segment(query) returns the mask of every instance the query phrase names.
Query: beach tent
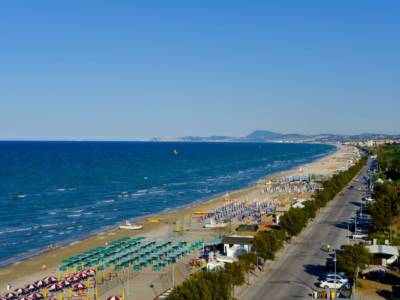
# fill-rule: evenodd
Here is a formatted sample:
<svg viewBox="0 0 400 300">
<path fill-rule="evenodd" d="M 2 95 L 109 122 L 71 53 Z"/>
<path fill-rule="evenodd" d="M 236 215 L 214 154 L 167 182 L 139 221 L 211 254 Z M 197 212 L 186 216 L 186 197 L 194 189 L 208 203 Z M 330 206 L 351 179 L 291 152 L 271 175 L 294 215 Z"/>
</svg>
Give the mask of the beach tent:
<svg viewBox="0 0 400 300">
<path fill-rule="evenodd" d="M 122 299 L 118 296 L 111 296 L 106 299 L 108 300 L 120 300 Z"/>
</svg>

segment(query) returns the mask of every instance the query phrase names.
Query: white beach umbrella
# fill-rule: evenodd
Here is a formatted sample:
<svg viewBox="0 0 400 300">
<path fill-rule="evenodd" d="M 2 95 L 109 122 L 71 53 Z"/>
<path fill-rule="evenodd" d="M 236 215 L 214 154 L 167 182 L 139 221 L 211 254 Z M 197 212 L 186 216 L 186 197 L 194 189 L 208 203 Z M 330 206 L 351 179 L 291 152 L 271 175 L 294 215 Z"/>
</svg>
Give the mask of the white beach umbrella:
<svg viewBox="0 0 400 300">
<path fill-rule="evenodd" d="M 81 283 L 77 283 L 79 284 L 75 284 L 73 287 L 74 290 L 83 290 L 87 288 L 85 284 Z"/>
<path fill-rule="evenodd" d="M 60 285 L 64 287 L 67 287 L 71 285 L 71 282 L 67 280 L 64 280 L 60 282 Z"/>
<path fill-rule="evenodd" d="M 95 276 L 96 275 L 96 271 L 92 269 L 87 269 L 85 273 L 89 276 Z"/>
<path fill-rule="evenodd" d="M 36 281 L 35 284 L 38 288 L 44 287 L 46 284 L 43 280 L 38 280 L 40 281 Z"/>
<path fill-rule="evenodd" d="M 4 296 L 4 298 L 9 299 L 13 299 L 17 298 L 17 294 L 10 292 L 6 293 Z"/>
<path fill-rule="evenodd" d="M 32 299 L 36 300 L 37 299 L 43 299 L 43 297 L 44 299 L 43 294 L 39 293 L 34 293 L 28 296 L 28 298 L 32 300 Z"/>
<path fill-rule="evenodd" d="M 80 278 L 77 276 L 73 276 L 69 278 L 68 281 L 72 282 L 76 282 L 80 281 Z"/>
<path fill-rule="evenodd" d="M 37 286 L 34 284 L 30 284 L 26 286 L 25 289 L 29 291 L 33 291 L 37 289 Z"/>
<path fill-rule="evenodd" d="M 63 288 L 62 287 L 60 284 L 56 283 L 54 284 L 49 287 L 49 291 L 57 291 Z"/>
<path fill-rule="evenodd" d="M 108 300 L 120 300 L 122 299 L 118 296 L 111 296 L 106 299 Z"/>
<path fill-rule="evenodd" d="M 53 276 L 49 276 L 43 279 L 45 280 L 43 280 L 46 284 L 50 284 L 54 283 L 58 281 L 57 278 L 56 278 Z"/>
<path fill-rule="evenodd" d="M 22 288 L 17 288 L 16 290 L 15 288 L 15 291 L 18 295 L 22 295 L 26 293 L 27 292 L 26 289 Z"/>
</svg>

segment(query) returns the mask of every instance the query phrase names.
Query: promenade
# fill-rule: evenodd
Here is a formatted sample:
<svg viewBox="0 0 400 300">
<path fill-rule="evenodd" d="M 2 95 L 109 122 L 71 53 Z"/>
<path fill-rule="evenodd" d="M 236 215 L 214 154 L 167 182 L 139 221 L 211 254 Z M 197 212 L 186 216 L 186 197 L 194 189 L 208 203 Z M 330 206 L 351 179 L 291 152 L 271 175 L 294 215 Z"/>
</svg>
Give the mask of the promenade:
<svg viewBox="0 0 400 300">
<path fill-rule="evenodd" d="M 351 184 L 356 188 L 352 189 L 346 189 L 324 208 L 320 211 L 315 220 L 296 238 L 292 242 L 285 250 L 279 259 L 266 266 L 265 272 L 261 274 L 249 288 L 242 289 L 238 293 L 238 298 L 242 300 L 249 299 L 259 300 L 264 299 L 272 299 L 277 300 L 282 299 L 311 299 L 311 295 L 312 291 L 317 289 L 316 284 L 320 276 L 324 274 L 324 269 L 327 253 L 322 249 L 323 245 L 329 244 L 338 249 L 342 245 L 348 243 L 348 236 L 347 223 L 354 214 L 363 193 L 356 189 L 361 186 L 362 182 L 353 180 Z M 360 179 L 367 175 L 367 166 L 364 166 L 358 177 Z"/>
</svg>

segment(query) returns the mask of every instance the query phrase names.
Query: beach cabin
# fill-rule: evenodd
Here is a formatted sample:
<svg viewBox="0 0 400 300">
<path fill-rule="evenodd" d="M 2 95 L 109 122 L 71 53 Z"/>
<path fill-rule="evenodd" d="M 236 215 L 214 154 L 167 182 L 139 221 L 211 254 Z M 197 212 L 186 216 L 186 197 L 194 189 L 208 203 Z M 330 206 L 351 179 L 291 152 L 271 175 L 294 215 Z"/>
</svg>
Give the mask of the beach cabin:
<svg viewBox="0 0 400 300">
<path fill-rule="evenodd" d="M 224 249 L 224 253 L 227 257 L 234 258 L 238 257 L 239 255 L 243 253 L 247 253 L 251 250 L 253 238 L 255 237 L 251 236 L 246 236 L 233 235 L 229 236 L 225 236 L 223 239 Z"/>
</svg>

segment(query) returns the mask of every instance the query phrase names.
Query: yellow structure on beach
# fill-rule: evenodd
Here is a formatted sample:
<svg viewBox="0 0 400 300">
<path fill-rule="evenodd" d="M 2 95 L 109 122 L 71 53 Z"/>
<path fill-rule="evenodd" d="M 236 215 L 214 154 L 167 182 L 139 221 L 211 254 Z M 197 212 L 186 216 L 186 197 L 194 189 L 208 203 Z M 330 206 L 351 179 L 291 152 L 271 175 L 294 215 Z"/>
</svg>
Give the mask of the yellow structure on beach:
<svg viewBox="0 0 400 300">
<path fill-rule="evenodd" d="M 195 211 L 194 214 L 199 215 L 207 215 L 208 213 L 208 211 L 206 210 L 197 210 L 199 211 Z"/>
<path fill-rule="evenodd" d="M 160 222 L 161 219 L 159 218 L 154 218 L 156 217 L 152 218 L 148 218 L 147 221 L 151 223 L 156 223 Z"/>
</svg>

